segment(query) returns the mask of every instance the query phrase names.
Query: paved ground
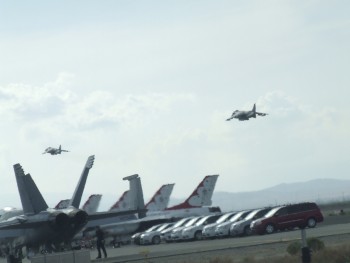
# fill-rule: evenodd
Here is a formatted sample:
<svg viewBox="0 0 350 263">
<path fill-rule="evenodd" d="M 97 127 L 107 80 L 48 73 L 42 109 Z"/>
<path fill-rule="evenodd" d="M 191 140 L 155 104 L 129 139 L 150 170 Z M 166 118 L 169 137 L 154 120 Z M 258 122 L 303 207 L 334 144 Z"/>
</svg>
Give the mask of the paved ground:
<svg viewBox="0 0 350 263">
<path fill-rule="evenodd" d="M 225 256 L 243 259 L 249 255 L 257 258 L 262 257 L 268 257 L 276 254 L 281 255 L 286 254 L 286 248 L 291 241 L 300 240 L 301 234 L 299 230 L 294 231 L 285 232 L 268 235 L 239 238 L 230 238 L 214 240 L 206 240 L 194 242 L 186 242 L 144 246 L 129 245 L 118 248 L 107 248 L 108 258 L 100 260 L 94 260 L 97 256 L 97 250 L 90 250 L 91 259 L 93 263 L 103 262 L 107 263 L 130 262 L 140 262 L 155 263 L 166 262 L 171 263 L 208 262 L 209 258 Z M 349 243 L 350 239 L 350 217 L 337 216 L 328 218 L 325 223 L 314 229 L 307 229 L 307 237 L 319 237 L 324 240 L 326 246 L 330 246 L 343 243 Z M 29 259 L 24 259 L 22 263 L 29 263 Z M 0 263 L 6 262 L 6 259 L 0 259 Z"/>
<path fill-rule="evenodd" d="M 149 246 L 138 246 L 132 245 L 114 249 L 108 249 L 109 258 L 104 260 L 93 260 L 93 262 L 104 262 L 108 263 L 127 262 L 151 262 L 155 263 L 160 262 L 189 262 L 197 260 L 199 262 L 207 262 L 209 257 L 228 256 L 238 258 L 242 258 L 253 255 L 257 258 L 262 257 L 269 257 L 277 254 L 282 255 L 286 253 L 286 248 L 291 241 L 297 240 L 301 240 L 301 230 L 292 231 L 260 236 L 254 236 L 242 238 L 230 238 L 215 240 L 208 240 L 193 242 L 187 242 L 168 244 L 164 244 Z M 350 223 L 346 224 L 342 224 L 321 226 L 314 229 L 307 229 L 307 237 L 321 237 L 327 246 L 348 242 L 350 241 Z M 91 251 L 91 259 L 95 259 L 97 252 L 95 251 Z"/>
</svg>

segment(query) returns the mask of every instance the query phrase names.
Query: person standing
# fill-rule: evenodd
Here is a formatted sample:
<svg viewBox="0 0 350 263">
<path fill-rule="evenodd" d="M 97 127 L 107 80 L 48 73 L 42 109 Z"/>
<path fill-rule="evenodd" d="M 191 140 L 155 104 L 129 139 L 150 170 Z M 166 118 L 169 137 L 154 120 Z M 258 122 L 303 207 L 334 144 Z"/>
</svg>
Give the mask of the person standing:
<svg viewBox="0 0 350 263">
<path fill-rule="evenodd" d="M 97 245 L 98 255 L 97 259 L 101 258 L 101 248 L 102 250 L 106 259 L 107 255 L 105 247 L 104 233 L 102 229 L 98 226 L 96 227 L 96 231 Z"/>
</svg>

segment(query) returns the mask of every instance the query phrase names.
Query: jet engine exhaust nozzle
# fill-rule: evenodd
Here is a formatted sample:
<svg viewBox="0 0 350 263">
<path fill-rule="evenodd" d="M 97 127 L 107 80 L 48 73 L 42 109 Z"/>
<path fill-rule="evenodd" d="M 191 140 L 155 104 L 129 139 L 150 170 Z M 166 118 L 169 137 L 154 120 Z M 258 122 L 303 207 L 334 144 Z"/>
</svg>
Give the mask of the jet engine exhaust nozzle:
<svg viewBox="0 0 350 263">
<path fill-rule="evenodd" d="M 56 228 L 61 229 L 65 228 L 69 226 L 69 220 L 70 222 L 68 215 L 67 215 L 64 213 L 60 213 L 58 214 L 57 214 L 50 220 L 52 225 Z"/>
<path fill-rule="evenodd" d="M 75 229 L 79 229 L 85 226 L 88 220 L 88 214 L 84 211 L 82 210 L 80 210 L 75 213 L 74 214 L 72 218 L 72 222 L 74 226 Z"/>
</svg>

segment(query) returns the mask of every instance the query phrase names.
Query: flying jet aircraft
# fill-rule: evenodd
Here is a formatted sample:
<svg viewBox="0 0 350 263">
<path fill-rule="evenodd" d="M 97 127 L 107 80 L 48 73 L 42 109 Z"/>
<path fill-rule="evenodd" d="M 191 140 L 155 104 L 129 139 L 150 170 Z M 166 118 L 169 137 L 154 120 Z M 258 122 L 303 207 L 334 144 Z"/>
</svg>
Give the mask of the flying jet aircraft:
<svg viewBox="0 0 350 263">
<path fill-rule="evenodd" d="M 46 148 L 44 152 L 41 154 L 45 154 L 48 153 L 52 155 L 62 154 L 60 153 L 64 152 L 68 152 L 70 151 L 61 149 L 61 145 L 60 144 L 59 148 L 50 147 Z"/>
<path fill-rule="evenodd" d="M 229 121 L 234 118 L 239 119 L 237 120 L 241 121 L 249 120 L 249 118 L 256 118 L 256 115 L 262 116 L 266 116 L 267 114 L 268 113 L 264 113 L 256 112 L 256 106 L 254 103 L 253 109 L 250 111 L 243 111 L 235 110 L 232 114 L 230 118 L 226 119 L 226 121 Z"/>
</svg>

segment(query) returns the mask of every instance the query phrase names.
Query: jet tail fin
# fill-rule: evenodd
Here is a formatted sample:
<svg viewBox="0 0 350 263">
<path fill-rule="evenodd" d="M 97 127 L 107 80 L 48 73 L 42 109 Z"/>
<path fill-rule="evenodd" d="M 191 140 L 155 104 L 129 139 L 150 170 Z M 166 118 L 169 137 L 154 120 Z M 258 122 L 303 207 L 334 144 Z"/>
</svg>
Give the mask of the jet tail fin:
<svg viewBox="0 0 350 263">
<path fill-rule="evenodd" d="M 255 103 L 252 110 L 253 114 L 253 118 L 256 118 L 256 105 Z"/>
<path fill-rule="evenodd" d="M 14 164 L 14 170 L 21 201 L 24 214 L 35 214 L 47 210 L 48 206 L 36 185 L 32 178 L 30 174 L 25 174 L 20 164 Z"/>
<path fill-rule="evenodd" d="M 193 192 L 184 202 L 178 205 L 165 209 L 166 210 L 171 210 L 182 209 L 198 207 L 206 206 L 210 206 L 212 202 L 211 198 L 212 198 L 213 193 L 216 183 L 217 179 L 219 175 L 208 175 L 210 176 L 206 176 Z"/>
<path fill-rule="evenodd" d="M 94 162 L 95 156 L 93 155 L 91 156 L 89 156 L 87 161 L 84 167 L 79 181 L 77 185 L 74 193 L 73 196 L 70 201 L 69 206 L 72 206 L 76 208 L 79 208 L 82 196 L 85 186 L 89 171 L 92 167 Z"/>
<path fill-rule="evenodd" d="M 141 184 L 141 180 L 138 174 L 133 174 L 135 175 L 128 176 L 122 179 L 124 180 L 128 180 L 130 188 L 129 192 L 130 196 L 131 204 L 132 209 L 142 210 L 139 214 L 139 218 L 142 218 L 146 216 L 145 209 L 142 186 Z"/>
<path fill-rule="evenodd" d="M 118 200 L 117 202 L 113 204 L 109 210 L 110 211 L 124 211 L 129 209 L 133 209 L 130 204 L 130 196 L 129 191 L 125 191 L 122 195 Z"/>
<path fill-rule="evenodd" d="M 55 209 L 64 209 L 68 207 L 69 205 L 70 199 L 64 199 L 66 200 L 61 200 L 55 207 Z"/>
<path fill-rule="evenodd" d="M 100 203 L 102 196 L 103 195 L 97 194 L 93 194 L 95 195 L 90 195 L 90 196 L 83 206 L 82 209 L 89 214 L 96 213 Z"/>
<path fill-rule="evenodd" d="M 161 211 L 165 209 L 168 205 L 170 197 L 171 194 L 173 190 L 174 184 L 167 184 L 162 186 L 161 186 L 159 190 L 157 191 L 146 205 L 147 206 L 145 206 L 148 211 Z"/>
</svg>

